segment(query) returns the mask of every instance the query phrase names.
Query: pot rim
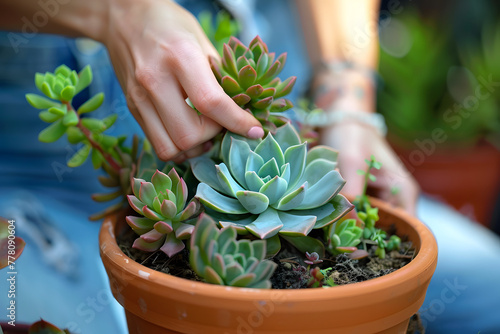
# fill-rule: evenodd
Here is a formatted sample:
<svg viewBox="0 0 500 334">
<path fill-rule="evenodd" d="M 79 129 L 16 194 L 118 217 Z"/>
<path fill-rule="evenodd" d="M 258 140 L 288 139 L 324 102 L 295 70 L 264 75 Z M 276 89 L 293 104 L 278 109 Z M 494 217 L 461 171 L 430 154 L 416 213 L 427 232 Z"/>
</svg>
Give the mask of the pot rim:
<svg viewBox="0 0 500 334">
<path fill-rule="evenodd" d="M 114 229 L 118 222 L 118 216 L 116 215 L 105 218 L 99 234 L 101 257 L 106 256 L 110 260 L 124 269 L 127 273 L 140 279 L 145 279 L 168 288 L 177 290 L 190 295 L 220 296 L 229 292 L 231 297 L 246 300 L 266 300 L 284 297 L 288 300 L 303 301 L 318 301 L 331 300 L 333 294 L 336 300 L 343 299 L 352 299 L 358 297 L 367 297 L 376 291 L 381 293 L 382 287 L 407 290 L 414 288 L 410 283 L 416 276 L 421 275 L 422 280 L 428 280 L 433 273 L 437 262 L 437 243 L 431 231 L 421 222 L 417 218 L 412 216 L 402 209 L 394 207 L 386 202 L 373 198 L 372 205 L 403 220 L 417 233 L 419 246 L 417 254 L 410 263 L 392 273 L 365 281 L 323 289 L 261 289 L 221 286 L 203 282 L 193 281 L 164 273 L 151 269 L 136 262 L 123 253 L 117 244 Z"/>
</svg>

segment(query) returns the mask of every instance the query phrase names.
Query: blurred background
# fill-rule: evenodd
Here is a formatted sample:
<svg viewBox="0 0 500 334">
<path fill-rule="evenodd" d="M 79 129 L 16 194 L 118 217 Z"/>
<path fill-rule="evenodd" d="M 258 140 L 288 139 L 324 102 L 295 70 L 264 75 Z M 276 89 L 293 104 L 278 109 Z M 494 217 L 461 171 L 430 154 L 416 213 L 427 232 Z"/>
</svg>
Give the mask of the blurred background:
<svg viewBox="0 0 500 334">
<path fill-rule="evenodd" d="M 382 2 L 380 21 L 380 83 L 378 91 L 378 111 L 385 116 L 389 131 L 388 138 L 401 159 L 420 184 L 423 192 L 452 206 L 465 215 L 500 234 L 500 62 L 498 58 L 500 51 L 500 2 L 491 0 L 450 0 L 442 1 L 422 0 L 418 1 L 386 0 Z"/>
</svg>

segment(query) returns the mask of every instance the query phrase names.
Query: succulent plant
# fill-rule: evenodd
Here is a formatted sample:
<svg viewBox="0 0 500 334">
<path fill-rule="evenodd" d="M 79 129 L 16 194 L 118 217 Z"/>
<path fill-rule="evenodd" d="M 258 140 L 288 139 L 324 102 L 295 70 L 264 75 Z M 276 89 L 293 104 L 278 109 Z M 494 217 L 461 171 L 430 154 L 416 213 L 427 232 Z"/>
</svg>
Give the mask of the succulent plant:
<svg viewBox="0 0 500 334">
<path fill-rule="evenodd" d="M 251 112 L 262 124 L 267 129 L 274 132 L 276 128 L 275 122 L 282 125 L 283 121 L 270 114 L 284 111 L 294 106 L 290 101 L 281 97 L 290 93 L 296 81 L 296 77 L 291 77 L 282 82 L 278 77 L 286 62 L 286 53 L 281 54 L 275 61 L 275 53 L 270 53 L 266 44 L 257 36 L 250 43 L 248 47 L 233 36 L 223 48 L 222 61 L 210 57 L 212 69 L 218 81 L 227 94 L 241 107 Z"/>
<path fill-rule="evenodd" d="M 346 252 L 351 252 L 356 250 L 356 246 L 360 243 L 363 233 L 363 229 L 357 226 L 357 223 L 355 219 L 345 219 L 347 220 L 340 221 L 335 224 L 330 225 L 327 231 L 327 239 L 328 249 L 334 254 Z"/>
<path fill-rule="evenodd" d="M 266 242 L 262 240 L 257 240 L 251 241 L 247 239 L 236 240 L 237 234 L 236 230 L 231 225 L 220 230 L 216 226 L 215 222 L 206 214 L 202 214 L 197 223 L 191 239 L 190 252 L 190 265 L 195 272 L 209 283 L 239 287 L 262 288 L 270 288 L 271 284 L 269 279 L 278 265 L 270 260 L 264 260 L 266 253 Z"/>
<path fill-rule="evenodd" d="M 195 198 L 186 205 L 188 193 L 186 184 L 173 167 L 168 175 L 158 170 L 153 175 L 150 182 L 137 178 L 133 179 L 133 195 L 128 195 L 129 205 L 143 217 L 127 216 L 126 220 L 129 225 L 140 237 L 135 240 L 133 247 L 145 251 L 152 252 L 159 249 L 170 257 L 185 249 L 184 240 L 190 238 L 196 218 L 201 210 L 201 206 Z"/>
<path fill-rule="evenodd" d="M 276 131 L 275 135 L 269 134 L 263 139 L 252 140 L 228 132 L 221 142 L 221 152 L 222 162 L 216 165 L 214 161 L 206 157 L 191 159 L 192 172 L 200 182 L 195 196 L 211 211 L 211 216 L 217 219 L 222 227 L 232 225 L 241 233 L 251 233 L 261 239 L 275 237 L 279 233 L 283 236 L 295 237 L 308 235 L 311 230 L 327 226 L 343 216 L 354 207 L 343 196 L 338 194 L 345 182 L 336 169 L 337 152 L 325 146 L 317 146 L 308 151 L 306 143 L 301 143 L 297 133 L 291 124 L 287 123 Z M 317 251 L 310 248 L 302 251 Z"/>
</svg>

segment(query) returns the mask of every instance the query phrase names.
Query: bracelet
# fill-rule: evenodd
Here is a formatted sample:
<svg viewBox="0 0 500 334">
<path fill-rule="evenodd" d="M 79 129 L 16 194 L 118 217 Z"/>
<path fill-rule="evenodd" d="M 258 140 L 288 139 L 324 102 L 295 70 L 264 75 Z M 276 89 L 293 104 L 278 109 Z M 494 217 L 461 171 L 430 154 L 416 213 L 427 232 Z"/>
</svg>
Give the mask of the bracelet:
<svg viewBox="0 0 500 334">
<path fill-rule="evenodd" d="M 300 122 L 307 125 L 319 127 L 325 127 L 349 121 L 355 122 L 372 127 L 383 137 L 387 134 L 387 128 L 383 114 L 373 113 L 362 111 L 341 111 L 339 110 L 326 112 L 320 109 L 316 109 L 308 113 L 303 110 L 298 110 L 297 116 L 298 116 Z"/>
<path fill-rule="evenodd" d="M 377 71 L 367 67 L 361 66 L 351 61 L 321 61 L 319 69 L 325 69 L 331 72 L 336 74 L 340 74 L 345 71 L 350 70 L 354 71 L 363 75 L 372 81 L 373 85 L 377 87 L 377 84 L 381 82 L 381 78 Z"/>
</svg>

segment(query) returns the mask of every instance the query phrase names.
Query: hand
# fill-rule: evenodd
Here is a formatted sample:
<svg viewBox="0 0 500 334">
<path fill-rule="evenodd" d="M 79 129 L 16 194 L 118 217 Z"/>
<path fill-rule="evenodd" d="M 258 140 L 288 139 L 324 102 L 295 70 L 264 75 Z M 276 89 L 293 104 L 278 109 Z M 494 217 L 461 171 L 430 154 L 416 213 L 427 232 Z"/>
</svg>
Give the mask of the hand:
<svg viewBox="0 0 500 334">
<path fill-rule="evenodd" d="M 190 13 L 171 0 L 111 1 L 107 31 L 101 39 L 107 46 L 115 71 L 125 93 L 130 110 L 148 137 L 160 159 L 179 161 L 202 153 L 203 143 L 215 136 L 224 127 L 236 133 L 253 138 L 262 137 L 264 133 L 259 122 L 250 114 L 237 106 L 225 93 L 212 73 L 208 60 L 209 55 L 219 57 L 196 20 Z M 184 100 L 188 97 L 199 113 L 189 107 Z"/>
<path fill-rule="evenodd" d="M 383 137 L 378 134 L 376 130 L 364 125 L 353 122 L 345 122 L 321 129 L 321 140 L 322 144 L 328 145 L 340 151 L 339 156 L 339 169 L 346 182 L 342 192 L 347 195 L 354 196 L 361 194 L 363 188 L 364 176 L 358 174 L 357 169 L 366 170 L 367 166 L 365 162 L 372 155 L 383 165 L 380 170 L 372 169 L 371 173 L 377 177 L 375 182 L 370 181 L 368 185 L 374 189 L 377 197 L 404 208 L 411 214 L 415 214 L 415 208 L 419 190 L 417 183 L 407 170 Z M 396 188 L 397 192 L 393 193 Z"/>
</svg>

